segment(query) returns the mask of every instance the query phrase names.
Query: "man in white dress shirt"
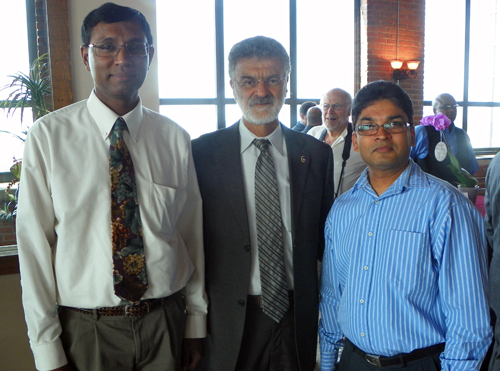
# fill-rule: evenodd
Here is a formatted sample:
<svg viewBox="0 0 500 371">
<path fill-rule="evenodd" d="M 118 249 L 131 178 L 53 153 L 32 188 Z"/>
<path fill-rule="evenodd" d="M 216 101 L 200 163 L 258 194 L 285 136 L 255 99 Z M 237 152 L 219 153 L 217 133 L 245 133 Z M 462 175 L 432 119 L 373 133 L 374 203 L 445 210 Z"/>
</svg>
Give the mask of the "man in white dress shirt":
<svg viewBox="0 0 500 371">
<path fill-rule="evenodd" d="M 38 370 L 182 370 L 193 370 L 201 356 L 201 338 L 206 336 L 206 296 L 204 290 L 204 263 L 201 204 L 188 134 L 172 121 L 142 106 L 138 91 L 145 79 L 154 53 L 153 41 L 149 26 L 142 13 L 130 8 L 107 3 L 87 14 L 82 27 L 82 59 L 94 82 L 94 88 L 88 100 L 79 102 L 47 115 L 35 123 L 28 134 L 23 161 L 23 181 L 18 207 L 17 232 L 24 307 L 31 347 Z M 138 300 L 129 301 L 115 294 L 116 277 L 114 231 L 112 248 L 110 168 L 110 141 L 115 123 L 124 120 L 127 127 L 123 130 L 123 141 L 133 162 L 134 188 L 139 207 L 142 241 L 147 277 L 147 288 Z M 131 267 L 138 263 L 132 258 Z M 126 245 L 126 250 L 137 246 Z"/>
<path fill-rule="evenodd" d="M 333 152 L 334 164 L 334 183 L 335 197 L 337 197 L 352 187 L 366 166 L 359 153 L 353 150 L 351 138 L 352 134 L 352 124 L 348 122 L 351 109 L 352 99 L 349 93 L 339 88 L 334 88 L 325 93 L 321 99 L 320 106 L 323 112 L 323 125 L 315 127 L 309 130 L 308 134 L 313 136 L 331 146 Z"/>
</svg>

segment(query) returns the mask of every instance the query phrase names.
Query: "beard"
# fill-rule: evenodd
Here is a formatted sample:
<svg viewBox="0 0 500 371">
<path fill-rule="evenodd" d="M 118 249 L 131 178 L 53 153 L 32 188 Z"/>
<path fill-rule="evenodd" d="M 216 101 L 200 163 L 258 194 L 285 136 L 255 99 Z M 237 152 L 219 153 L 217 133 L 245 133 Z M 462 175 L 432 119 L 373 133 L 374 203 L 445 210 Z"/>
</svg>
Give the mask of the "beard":
<svg viewBox="0 0 500 371">
<path fill-rule="evenodd" d="M 255 125 L 264 125 L 272 122 L 278 119 L 279 113 L 283 105 L 285 100 L 284 93 L 276 99 L 271 95 L 261 98 L 251 98 L 244 106 L 238 98 L 237 102 L 241 109 L 244 117 L 247 121 Z M 270 105 L 262 108 L 254 106 L 257 104 L 268 104 Z"/>
</svg>

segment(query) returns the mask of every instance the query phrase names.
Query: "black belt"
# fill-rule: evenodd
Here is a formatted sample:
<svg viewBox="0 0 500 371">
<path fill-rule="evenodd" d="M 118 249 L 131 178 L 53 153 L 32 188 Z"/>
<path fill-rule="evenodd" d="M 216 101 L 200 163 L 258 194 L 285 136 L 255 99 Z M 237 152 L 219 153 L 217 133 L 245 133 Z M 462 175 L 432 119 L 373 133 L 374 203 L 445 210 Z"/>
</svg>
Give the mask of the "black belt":
<svg viewBox="0 0 500 371">
<path fill-rule="evenodd" d="M 346 339 L 346 347 L 348 344 L 352 345 L 353 351 L 358 354 L 362 356 L 367 362 L 373 365 L 380 367 L 392 366 L 396 365 L 405 364 L 437 353 L 441 353 L 444 349 L 445 345 L 444 343 L 438 344 L 428 347 L 415 350 L 409 353 L 405 353 L 390 357 L 380 356 L 376 355 L 368 354 L 354 345 L 353 343 Z"/>
</svg>

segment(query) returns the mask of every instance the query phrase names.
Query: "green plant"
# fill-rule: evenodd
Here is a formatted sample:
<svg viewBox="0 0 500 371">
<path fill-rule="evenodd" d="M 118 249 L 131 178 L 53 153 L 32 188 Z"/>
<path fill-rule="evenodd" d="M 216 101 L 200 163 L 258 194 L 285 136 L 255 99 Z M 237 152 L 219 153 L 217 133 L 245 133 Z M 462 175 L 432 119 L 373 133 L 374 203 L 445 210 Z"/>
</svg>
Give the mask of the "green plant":
<svg viewBox="0 0 500 371">
<path fill-rule="evenodd" d="M 447 165 L 458 180 L 460 186 L 470 188 L 474 188 L 478 183 L 477 179 L 466 170 L 460 166 L 460 164 L 456 157 L 449 150 L 448 154 L 450 158 L 451 165 Z"/>
<path fill-rule="evenodd" d="M 8 91 L 9 93 L 6 100 L 0 100 L 0 109 L 6 110 L 7 117 L 11 117 L 19 108 L 20 112 L 21 125 L 24 117 L 24 108 L 32 108 L 33 121 L 51 112 L 52 108 L 50 103 L 51 85 L 47 53 L 35 59 L 32 64 L 28 75 L 22 72 L 7 76 L 12 79 L 10 83 L 3 86 L 0 91 Z M 20 182 L 22 162 L 20 159 L 14 159 L 14 165 L 9 169 L 14 178 L 9 184 L 6 190 L 9 200 L 0 211 L 0 219 L 10 220 L 15 219 L 17 206 L 17 198 L 18 192 L 11 193 L 10 190 L 13 185 Z M 8 133 L 21 140 L 25 141 L 28 129 L 21 131 L 21 135 L 8 131 L 0 130 L 0 132 Z"/>
<path fill-rule="evenodd" d="M 33 117 L 34 121 L 50 112 L 52 108 L 48 102 L 51 94 L 51 85 L 48 62 L 47 61 L 47 53 L 35 59 L 32 64 L 28 75 L 22 72 L 7 76 L 13 80 L 8 84 L 4 85 L 0 91 L 8 90 L 9 94 L 6 100 L 0 100 L 0 108 L 7 110 L 7 117 L 11 116 L 19 109 L 22 123 L 24 116 L 24 109 L 28 107 L 32 109 Z M 25 138 L 16 135 L 19 139 L 24 140 Z"/>
</svg>

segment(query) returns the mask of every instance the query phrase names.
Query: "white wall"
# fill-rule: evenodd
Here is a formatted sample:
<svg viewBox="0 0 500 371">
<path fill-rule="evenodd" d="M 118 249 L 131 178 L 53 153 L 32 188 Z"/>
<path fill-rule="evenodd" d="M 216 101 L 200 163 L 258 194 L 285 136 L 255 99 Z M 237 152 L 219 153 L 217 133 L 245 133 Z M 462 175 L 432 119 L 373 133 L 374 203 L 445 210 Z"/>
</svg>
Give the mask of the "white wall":
<svg viewBox="0 0 500 371">
<path fill-rule="evenodd" d="M 80 31 L 83 20 L 89 12 L 106 2 L 106 0 L 68 0 L 69 21 L 70 35 L 70 50 L 72 71 L 74 102 L 87 99 L 93 87 L 92 79 L 89 72 L 85 68 L 81 58 L 80 50 L 81 42 L 81 35 Z M 140 95 L 144 106 L 145 106 L 157 112 L 159 108 L 158 69 L 156 55 L 153 59 L 148 76 L 144 84 L 140 90 Z M 143 13 L 150 25 L 155 45 L 157 39 L 156 24 L 156 0 L 114 0 L 114 2 L 120 5 L 133 7 Z"/>
</svg>

